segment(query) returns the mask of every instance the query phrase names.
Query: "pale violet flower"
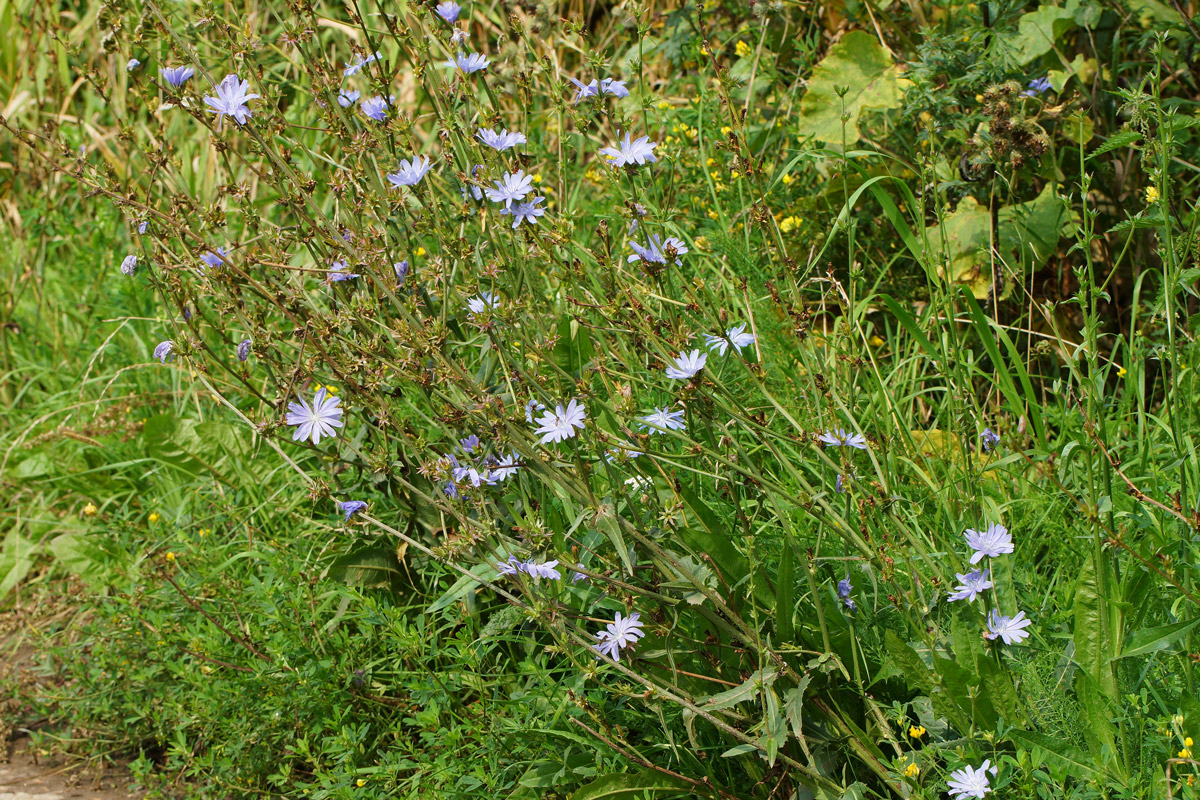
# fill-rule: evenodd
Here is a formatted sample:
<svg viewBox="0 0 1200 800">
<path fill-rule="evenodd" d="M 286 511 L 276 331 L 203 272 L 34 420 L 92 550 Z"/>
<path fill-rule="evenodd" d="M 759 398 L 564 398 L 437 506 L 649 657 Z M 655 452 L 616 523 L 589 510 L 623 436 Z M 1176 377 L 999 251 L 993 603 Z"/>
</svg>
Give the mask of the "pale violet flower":
<svg viewBox="0 0 1200 800">
<path fill-rule="evenodd" d="M 396 278 L 397 284 L 399 286 L 403 284 L 409 272 L 409 263 L 407 259 L 403 260 L 403 261 L 393 264 L 393 267 Z"/>
<path fill-rule="evenodd" d="M 215 250 L 209 251 L 199 257 L 201 261 L 205 266 L 204 269 L 210 268 L 218 268 L 228 262 L 226 250 L 222 247 L 217 247 Z"/>
<path fill-rule="evenodd" d="M 386 100 L 381 94 L 373 97 L 363 100 L 360 107 L 364 115 L 373 120 L 382 122 L 387 120 L 389 107 L 394 100 L 394 96 L 389 96 Z"/>
<path fill-rule="evenodd" d="M 688 253 L 688 248 L 681 240 L 675 237 L 669 237 L 664 243 L 658 234 L 649 235 L 647 246 L 643 247 L 632 239 L 629 244 L 634 251 L 633 255 L 628 256 L 627 261 L 631 263 L 639 260 L 656 264 L 666 264 L 668 260 L 673 258 L 676 265 L 681 265 L 682 261 L 678 256 Z"/>
<path fill-rule="evenodd" d="M 465 453 L 470 454 L 474 452 L 480 445 L 480 440 L 477 434 L 472 434 L 459 440 L 459 444 Z"/>
<path fill-rule="evenodd" d="M 642 136 L 635 140 L 631 139 L 630 133 L 626 132 L 623 139 L 618 142 L 617 146 L 602 148 L 598 153 L 607 159 L 607 163 L 615 167 L 621 167 L 629 165 L 642 165 L 646 163 L 655 163 L 657 159 L 653 152 L 658 143 L 651 142 L 647 136 Z"/>
<path fill-rule="evenodd" d="M 347 77 L 354 75 L 364 67 L 380 58 L 380 52 L 375 52 L 374 54 L 357 59 L 354 63 L 346 67 L 343 74 Z"/>
<path fill-rule="evenodd" d="M 176 67 L 170 67 L 160 68 L 160 74 L 169 85 L 175 88 L 179 88 L 194 75 L 195 69 L 189 66 L 180 66 Z"/>
<path fill-rule="evenodd" d="M 719 355 L 724 356 L 731 343 L 739 354 L 743 348 L 754 343 L 756 339 L 755 335 L 746 332 L 746 324 L 741 325 L 728 329 L 723 336 L 705 334 L 706 343 L 709 349 L 718 351 Z"/>
<path fill-rule="evenodd" d="M 597 652 L 619 662 L 621 649 L 631 647 L 645 635 L 639 612 L 635 612 L 624 618 L 621 612 L 617 612 L 613 622 L 606 625 L 606 629 L 594 635 L 598 643 L 592 646 Z"/>
<path fill-rule="evenodd" d="M 950 773 L 948 781 L 948 790 L 954 800 L 982 800 L 991 790 L 988 773 L 995 775 L 997 770 L 991 764 L 990 760 L 986 760 L 977 768 L 968 766 Z"/>
<path fill-rule="evenodd" d="M 139 234 L 145 234 L 148 228 L 149 223 L 148 220 L 143 220 L 138 223 L 137 230 Z"/>
<path fill-rule="evenodd" d="M 1000 639 L 1007 645 L 1019 643 L 1028 637 L 1029 633 L 1025 629 L 1033 623 L 1026 617 L 1024 611 L 1019 611 L 1015 616 L 1011 617 L 1000 614 L 998 610 L 994 609 L 989 614 L 987 631 L 983 636 L 989 640 Z"/>
<path fill-rule="evenodd" d="M 126 65 L 126 70 L 131 72 L 141 66 L 141 62 L 136 58 L 131 58 Z"/>
<path fill-rule="evenodd" d="M 577 88 L 574 102 L 578 104 L 582 100 L 600 96 L 602 94 L 608 94 L 620 98 L 628 97 L 629 93 L 624 81 L 606 78 L 598 81 L 594 79 L 589 83 L 585 84 L 573 77 L 568 78 Z"/>
<path fill-rule="evenodd" d="M 497 203 L 501 203 L 508 209 L 513 201 L 522 199 L 532 191 L 532 176 L 527 176 L 522 169 L 514 173 L 505 174 L 502 180 L 493 182 L 495 187 L 486 189 L 485 193 L 489 200 Z"/>
<path fill-rule="evenodd" d="M 850 447 L 863 450 L 867 449 L 867 440 L 860 434 L 848 432 L 840 427 L 832 431 L 827 431 L 818 437 L 819 441 L 823 443 L 828 447 Z"/>
<path fill-rule="evenodd" d="M 528 423 L 533 424 L 533 415 L 535 411 L 543 411 L 546 407 L 541 403 L 532 399 L 525 405 L 525 415 Z"/>
<path fill-rule="evenodd" d="M 522 133 L 505 129 L 498 133 L 491 129 L 485 128 L 480 128 L 477 133 L 477 137 L 481 142 L 497 151 L 503 151 L 527 142 L 526 136 Z"/>
<path fill-rule="evenodd" d="M 444 0 L 435 7 L 435 11 L 439 17 L 448 23 L 454 23 L 457 19 L 461 11 L 461 6 L 451 0 Z"/>
<path fill-rule="evenodd" d="M 538 206 L 545 198 L 539 195 L 531 200 L 515 204 L 500 210 L 501 215 L 512 215 L 514 219 L 512 229 L 517 229 L 522 222 L 537 223 L 538 218 L 545 214 L 545 209 Z"/>
<path fill-rule="evenodd" d="M 303 398 L 298 396 L 299 403 L 289 403 L 289 412 L 286 416 L 286 424 L 298 427 L 293 436 L 294 441 L 311 440 L 314 445 L 318 445 L 322 436 L 331 437 L 337 436 L 335 429 L 343 426 L 342 418 L 343 410 L 339 407 L 341 398 L 328 396 L 326 389 L 322 387 L 316 391 L 311 406 Z"/>
<path fill-rule="evenodd" d="M 525 571 L 525 564 L 514 556 L 510 555 L 506 561 L 496 562 L 498 572 L 500 576 L 513 576 L 521 573 Z"/>
<path fill-rule="evenodd" d="M 541 444 L 556 443 L 576 436 L 576 428 L 583 430 L 586 419 L 586 408 L 575 399 L 571 399 L 566 407 L 559 403 L 553 412 L 546 411 L 537 421 L 540 427 L 534 432 L 541 435 Z"/>
<path fill-rule="evenodd" d="M 231 116 L 237 124 L 244 125 L 252 115 L 250 110 L 246 104 L 249 100 L 259 98 L 261 95 L 249 93 L 250 86 L 249 81 L 241 81 L 236 74 L 228 74 L 216 88 L 216 97 L 205 96 L 203 100 L 218 117 L 218 130 L 220 130 L 225 116 Z"/>
<path fill-rule="evenodd" d="M 236 348 L 236 354 L 239 361 L 244 362 L 249 358 L 251 351 L 252 340 L 248 338 L 241 341 Z"/>
<path fill-rule="evenodd" d="M 1000 440 L 999 435 L 986 426 L 980 437 L 982 449 L 986 452 L 992 452 Z"/>
<path fill-rule="evenodd" d="M 1046 77 L 1042 77 L 1029 82 L 1025 91 L 1021 93 L 1021 97 L 1034 97 L 1044 93 L 1052 88 L 1050 80 Z"/>
<path fill-rule="evenodd" d="M 452 33 L 450 43 L 452 47 L 457 47 L 465 44 L 468 38 L 468 34 L 465 30 L 459 29 L 455 29 Z"/>
<path fill-rule="evenodd" d="M 643 431 L 648 431 L 652 436 L 667 431 L 679 431 L 687 429 L 684 420 L 685 410 L 679 410 L 671 411 L 667 408 L 655 408 L 653 412 L 640 418 L 638 427 Z"/>
<path fill-rule="evenodd" d="M 165 364 L 167 360 L 173 358 L 174 343 L 170 340 L 164 340 L 154 347 L 153 357 L 159 359 L 161 363 Z"/>
<path fill-rule="evenodd" d="M 494 297 L 491 293 L 484 291 L 477 296 L 467 299 L 467 306 L 469 311 L 474 314 L 481 314 L 488 310 L 493 310 L 499 308 L 500 303 L 498 298 Z"/>
<path fill-rule="evenodd" d="M 539 564 L 530 561 L 525 563 L 525 571 L 536 581 L 543 578 L 550 580 L 561 580 L 562 574 L 555 568 L 559 563 L 558 559 Z"/>
<path fill-rule="evenodd" d="M 467 54 L 463 53 L 458 53 L 453 60 L 443 62 L 444 66 L 458 69 L 467 74 L 469 74 L 486 69 L 489 66 L 490 62 L 486 56 L 482 54 L 476 53 Z"/>
<path fill-rule="evenodd" d="M 853 587 L 848 574 L 845 578 L 839 581 L 837 585 L 837 593 L 838 597 L 848 609 L 852 611 L 856 610 L 856 603 L 851 597 Z"/>
<path fill-rule="evenodd" d="M 683 380 L 690 379 L 704 368 L 708 354 L 694 348 L 690 353 L 681 352 L 676 359 L 673 366 L 668 366 L 665 371 L 667 377 L 672 380 Z"/>
<path fill-rule="evenodd" d="M 338 502 L 338 510 L 344 514 L 346 522 L 354 515 L 366 509 L 368 504 L 366 502 L 357 500 L 349 500 L 347 501 Z"/>
<path fill-rule="evenodd" d="M 1006 527 L 999 524 L 992 523 L 983 531 L 978 531 L 974 529 L 967 529 L 964 534 L 967 544 L 975 551 L 969 561 L 973 565 L 978 563 L 985 557 L 993 557 L 1014 552 L 1013 540 Z"/>
<path fill-rule="evenodd" d="M 349 107 L 359 100 L 360 92 L 356 90 L 341 90 L 338 95 L 338 104 L 344 108 Z"/>
<path fill-rule="evenodd" d="M 415 156 L 410 160 L 400 160 L 397 172 L 387 174 L 387 178 L 395 187 L 406 186 L 414 186 L 419 183 L 432 166 L 430 160 L 426 157 Z"/>
<path fill-rule="evenodd" d="M 487 470 L 486 481 L 492 485 L 505 481 L 514 476 L 520 466 L 517 454 L 511 453 L 497 459 L 494 463 L 489 466 Z"/>
<path fill-rule="evenodd" d="M 130 254 L 123 259 L 120 266 L 120 271 L 127 276 L 133 276 L 136 271 L 138 261 L 138 257 L 134 254 Z"/>
<path fill-rule="evenodd" d="M 990 570 L 974 570 L 965 574 L 955 574 L 960 584 L 953 593 L 948 596 L 949 601 L 967 600 L 968 603 L 973 603 L 978 595 L 993 587 L 993 583 L 989 578 Z"/>
<path fill-rule="evenodd" d="M 326 274 L 326 282 L 344 282 L 361 277 L 362 275 L 346 271 L 348 267 L 344 261 L 334 261 L 329 272 Z"/>
</svg>

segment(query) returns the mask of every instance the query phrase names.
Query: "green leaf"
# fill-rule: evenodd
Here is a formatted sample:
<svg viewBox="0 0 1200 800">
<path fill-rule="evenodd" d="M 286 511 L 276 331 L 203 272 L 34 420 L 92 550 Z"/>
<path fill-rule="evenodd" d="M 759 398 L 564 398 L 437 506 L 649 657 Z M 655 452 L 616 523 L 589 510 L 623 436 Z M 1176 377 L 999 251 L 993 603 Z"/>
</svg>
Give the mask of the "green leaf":
<svg viewBox="0 0 1200 800">
<path fill-rule="evenodd" d="M 402 543 L 399 550 L 389 543 L 376 543 L 353 551 L 334 559 L 327 570 L 327 576 L 353 586 L 366 587 L 390 586 L 405 577 L 401 567 L 400 559 L 407 547 L 407 543 Z"/>
<path fill-rule="evenodd" d="M 1059 37 L 1076 26 L 1074 15 L 1077 2 L 1072 2 L 1065 9 L 1045 4 L 1036 10 L 1025 14 L 1019 19 L 1016 33 L 1001 38 L 1003 42 L 1013 49 L 1013 56 L 1018 64 L 1026 65 L 1050 51 Z"/>
<path fill-rule="evenodd" d="M 4 598 L 28 573 L 33 565 L 33 559 L 34 543 L 18 533 L 17 526 L 14 525 L 0 546 L 0 599 Z"/>
<path fill-rule="evenodd" d="M 892 660 L 905 676 L 910 686 L 917 688 L 925 694 L 931 696 L 934 692 L 935 684 L 933 674 L 913 648 L 901 640 L 892 630 L 888 629 L 885 633 L 885 647 Z"/>
<path fill-rule="evenodd" d="M 647 769 L 634 773 L 622 773 L 606 775 L 583 787 L 571 794 L 571 800 L 608 800 L 616 798 L 627 798 L 631 800 L 649 797 L 657 797 L 670 793 L 689 792 L 694 789 L 693 785 L 687 782 L 651 769 Z"/>
<path fill-rule="evenodd" d="M 1101 594 L 1094 562 L 1089 558 L 1084 564 L 1076 585 L 1074 605 L 1074 628 L 1075 660 L 1096 682 L 1101 693 L 1110 700 L 1115 699 L 1117 690 L 1110 662 L 1113 656 L 1113 645 L 1105 599 Z"/>
<path fill-rule="evenodd" d="M 1111 136 L 1102 144 L 1091 153 L 1088 157 L 1090 159 L 1117 149 L 1136 145 L 1142 139 L 1142 135 L 1139 131 L 1131 130 L 1124 130 L 1116 133 Z"/>
<path fill-rule="evenodd" d="M 1152 652 L 1167 650 L 1200 623 L 1200 616 L 1194 619 L 1168 625 L 1136 631 L 1131 635 L 1127 647 L 1118 657 L 1122 658 L 1142 656 Z"/>
<path fill-rule="evenodd" d="M 859 120 L 865 110 L 898 108 L 911 82 L 901 77 L 901 70 L 884 50 L 875 37 L 864 31 L 852 31 L 831 47 L 827 55 L 814 69 L 805 94 L 800 103 L 799 133 L 840 147 L 843 142 L 842 111 L 849 117 L 845 124 L 845 145 L 852 145 L 860 139 Z M 849 87 L 845 97 L 840 97 L 834 87 Z"/>
<path fill-rule="evenodd" d="M 709 697 L 704 701 L 702 706 L 705 711 L 711 711 L 722 710 L 731 708 L 738 703 L 755 700 L 763 690 L 772 686 L 779 674 L 777 669 L 769 667 L 763 670 L 757 670 L 744 682 L 736 687 Z"/>
<path fill-rule="evenodd" d="M 1047 735 L 1035 732 L 1013 729 L 1008 732 L 1007 737 L 1017 744 L 1043 751 L 1061 766 L 1065 766 L 1069 771 L 1074 770 L 1077 776 L 1084 775 L 1095 777 L 1097 773 L 1092 761 L 1087 755 L 1065 742 L 1053 738 Z"/>
<path fill-rule="evenodd" d="M 1092 752 L 1095 763 L 1104 764 L 1119 769 L 1121 764 L 1117 758 L 1116 742 L 1117 730 L 1111 718 L 1111 713 L 1098 684 L 1087 672 L 1078 671 L 1074 682 L 1076 695 L 1079 701 L 1083 725 L 1081 726 L 1084 738 Z"/>
</svg>

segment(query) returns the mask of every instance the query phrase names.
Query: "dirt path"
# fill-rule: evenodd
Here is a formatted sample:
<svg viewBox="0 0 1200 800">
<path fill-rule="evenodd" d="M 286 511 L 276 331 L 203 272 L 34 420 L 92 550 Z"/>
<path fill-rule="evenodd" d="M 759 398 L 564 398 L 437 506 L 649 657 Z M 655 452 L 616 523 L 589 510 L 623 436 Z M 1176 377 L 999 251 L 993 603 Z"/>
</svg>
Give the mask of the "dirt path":
<svg viewBox="0 0 1200 800">
<path fill-rule="evenodd" d="M 36 759 L 28 749 L 29 740 L 24 738 L 14 743 L 9 763 L 0 763 L 0 800 L 125 800 L 143 794 L 129 790 L 129 775 L 122 769 L 85 769 L 80 765 L 49 758 Z"/>
</svg>

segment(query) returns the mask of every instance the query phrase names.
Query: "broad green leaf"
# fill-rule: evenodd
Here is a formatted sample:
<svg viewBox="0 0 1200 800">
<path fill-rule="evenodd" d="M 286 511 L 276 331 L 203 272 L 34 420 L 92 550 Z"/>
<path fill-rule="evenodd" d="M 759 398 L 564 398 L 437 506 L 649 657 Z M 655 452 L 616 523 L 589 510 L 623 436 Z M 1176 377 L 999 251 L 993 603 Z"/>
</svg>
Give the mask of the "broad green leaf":
<svg viewBox="0 0 1200 800">
<path fill-rule="evenodd" d="M 672 793 L 689 793 L 695 789 L 692 784 L 651 769 L 646 769 L 638 772 L 612 774 L 601 777 L 571 794 L 571 800 L 614 800 L 620 798 L 638 799 L 652 797 L 658 797 Z"/>
<path fill-rule="evenodd" d="M 344 582 L 348 585 L 364 587 L 376 587 L 393 585 L 405 576 L 400 561 L 403 557 L 407 548 L 407 543 L 401 543 L 399 550 L 386 541 L 358 549 L 334 559 L 327 571 L 328 577 Z"/>
<path fill-rule="evenodd" d="M 13 526 L 0 547 L 0 599 L 4 598 L 29 572 L 33 564 L 33 557 L 34 543 L 17 532 L 17 527 Z"/>
<path fill-rule="evenodd" d="M 883 49 L 876 37 L 864 31 L 852 31 L 831 47 L 827 55 L 814 69 L 805 94 L 800 103 L 799 133 L 840 148 L 843 142 L 842 111 L 849 117 L 845 124 L 845 145 L 852 145 L 860 139 L 859 120 L 864 111 L 872 109 L 887 109 L 899 106 L 911 82 L 901 76 L 901 69 Z M 835 87 L 849 88 L 844 98 L 839 97 Z"/>
<path fill-rule="evenodd" d="M 1141 656 L 1153 652 L 1167 650 L 1200 623 L 1200 617 L 1190 620 L 1159 627 L 1145 629 L 1134 632 L 1130 638 L 1128 647 L 1118 657 L 1123 658 Z"/>
<path fill-rule="evenodd" d="M 1044 5 L 1036 10 L 1023 15 L 1018 22 L 1017 31 L 1001 39 L 1013 50 L 1013 56 L 1018 64 L 1026 65 L 1050 51 L 1059 37 L 1076 26 L 1074 17 L 1077 1 L 1068 3 L 1066 8 Z"/>
<path fill-rule="evenodd" d="M 1061 765 L 1074 772 L 1078 776 L 1096 776 L 1096 770 L 1091 758 L 1069 744 L 1042 733 L 1012 729 L 1006 735 L 1014 742 L 1027 747 L 1040 749 Z"/>
<path fill-rule="evenodd" d="M 1116 697 L 1115 677 L 1110 666 L 1113 650 L 1106 601 L 1101 595 L 1096 569 L 1092 560 L 1088 559 L 1084 564 L 1076 585 L 1074 604 L 1074 637 L 1076 662 L 1095 680 L 1101 693 L 1110 700 Z"/>
<path fill-rule="evenodd" d="M 1081 726 L 1084 738 L 1092 752 L 1095 763 L 1104 764 L 1120 770 L 1116 747 L 1117 729 L 1111 718 L 1111 713 L 1098 684 L 1086 671 L 1076 672 L 1075 687 L 1076 696 L 1080 704 L 1083 725 Z"/>
</svg>

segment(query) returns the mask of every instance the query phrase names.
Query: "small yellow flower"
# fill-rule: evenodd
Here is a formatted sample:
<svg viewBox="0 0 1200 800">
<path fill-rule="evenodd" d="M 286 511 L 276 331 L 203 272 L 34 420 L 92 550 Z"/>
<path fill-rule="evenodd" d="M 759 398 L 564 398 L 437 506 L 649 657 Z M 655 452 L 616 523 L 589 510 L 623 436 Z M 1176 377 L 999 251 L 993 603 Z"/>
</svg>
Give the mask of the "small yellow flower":
<svg viewBox="0 0 1200 800">
<path fill-rule="evenodd" d="M 782 181 L 784 185 L 790 185 L 796 178 L 790 173 L 783 176 Z"/>
<path fill-rule="evenodd" d="M 711 55 L 712 53 L 711 47 L 706 43 L 701 45 L 700 50 L 702 54 L 707 55 Z"/>
<path fill-rule="evenodd" d="M 665 137 L 665 143 L 668 144 L 674 143 L 676 140 L 674 136 L 669 135 Z"/>
<path fill-rule="evenodd" d="M 655 105 L 660 109 L 669 109 L 671 106 L 670 102 L 665 100 L 661 100 Z"/>
<path fill-rule="evenodd" d="M 419 257 L 426 255 L 427 250 L 426 252 L 425 248 L 419 246 L 415 252 L 415 255 Z"/>
<path fill-rule="evenodd" d="M 909 764 L 904 771 L 904 775 L 909 778 L 915 779 L 920 774 L 920 768 L 915 762 Z"/>
<path fill-rule="evenodd" d="M 739 40 L 735 46 L 735 52 L 738 57 L 746 57 L 752 55 L 754 51 L 750 45 L 743 41 Z"/>
<path fill-rule="evenodd" d="M 740 177 L 740 173 L 739 172 L 735 170 L 731 170 L 730 173 L 730 177 L 734 179 L 736 179 Z"/>
<path fill-rule="evenodd" d="M 365 779 L 360 778 L 356 780 L 356 785 L 361 788 L 365 786 L 367 782 Z"/>
<path fill-rule="evenodd" d="M 158 522 L 161 518 L 157 512 L 152 512 L 148 518 L 149 523 L 154 524 Z"/>
<path fill-rule="evenodd" d="M 532 177 L 532 183 L 539 184 L 543 181 L 543 177 L 541 173 L 534 173 Z"/>
<path fill-rule="evenodd" d="M 90 502 L 83 508 L 82 512 L 84 516 L 91 517 L 96 515 L 98 511 L 97 507 L 94 503 Z"/>
<path fill-rule="evenodd" d="M 1145 190 L 1145 202 L 1148 204 L 1153 204 L 1157 202 L 1159 198 L 1159 190 L 1154 186 L 1148 186 Z"/>
<path fill-rule="evenodd" d="M 706 167 L 713 167 L 716 163 L 716 159 L 711 157 L 706 159 Z"/>
<path fill-rule="evenodd" d="M 923 737 L 927 732 L 924 726 L 910 726 L 908 733 L 909 736 L 914 739 Z"/>
<path fill-rule="evenodd" d="M 883 339 L 877 335 L 874 335 L 869 338 L 868 343 L 871 346 L 876 348 L 881 346 L 885 343 Z"/>
<path fill-rule="evenodd" d="M 927 124 L 931 121 L 932 117 L 927 111 L 922 111 L 919 116 L 920 121 Z"/>
<path fill-rule="evenodd" d="M 165 559 L 170 562 L 175 560 L 175 555 L 172 551 L 168 551 L 165 555 Z"/>
<path fill-rule="evenodd" d="M 1193 739 L 1190 737 L 1185 737 L 1184 742 L 1185 747 L 1189 748 L 1193 746 Z"/>
<path fill-rule="evenodd" d="M 1192 756 L 1192 752 L 1189 748 L 1185 748 L 1180 750 L 1178 754 L 1178 758 L 1183 759 L 1190 759 Z"/>
<path fill-rule="evenodd" d="M 723 192 L 726 188 L 724 184 L 718 181 L 714 183 L 714 187 L 715 191 L 719 192 Z"/>
<path fill-rule="evenodd" d="M 724 126 L 720 129 L 722 136 L 727 136 L 733 131 L 732 127 L 728 126 Z"/>
<path fill-rule="evenodd" d="M 694 240 L 695 247 L 699 250 L 706 250 L 708 246 L 708 241 L 706 237 L 702 235 L 698 237 Z"/>
<path fill-rule="evenodd" d="M 710 208 L 707 212 L 708 217 L 713 220 L 719 220 L 719 213 L 714 209 Z"/>
<path fill-rule="evenodd" d="M 798 217 L 793 215 L 784 218 L 780 224 L 780 228 L 783 233 L 789 233 L 797 229 L 802 224 L 802 220 Z"/>
<path fill-rule="evenodd" d="M 984 101 L 984 97 L 982 94 L 978 94 L 974 97 L 977 103 L 981 103 Z"/>
<path fill-rule="evenodd" d="M 198 531 L 200 537 L 204 537 L 211 533 L 211 529 L 203 528 Z"/>
<path fill-rule="evenodd" d="M 1123 367 L 1119 367 L 1117 374 L 1119 378 L 1124 378 L 1127 374 L 1127 370 Z"/>
</svg>

